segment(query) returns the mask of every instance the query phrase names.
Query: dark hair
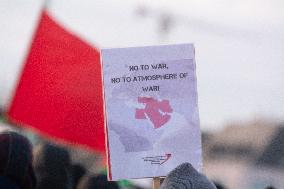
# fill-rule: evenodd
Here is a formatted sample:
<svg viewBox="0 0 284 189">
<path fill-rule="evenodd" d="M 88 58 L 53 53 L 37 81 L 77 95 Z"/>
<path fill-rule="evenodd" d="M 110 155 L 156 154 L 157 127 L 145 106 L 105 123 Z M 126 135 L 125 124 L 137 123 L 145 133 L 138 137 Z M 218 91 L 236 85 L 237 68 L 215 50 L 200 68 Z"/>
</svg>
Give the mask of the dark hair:
<svg viewBox="0 0 284 189">
<path fill-rule="evenodd" d="M 38 145 L 35 149 L 34 154 L 35 155 L 34 160 L 34 166 L 36 174 L 38 180 L 38 184 L 37 189 L 68 189 L 72 186 L 70 168 L 71 164 L 70 155 L 66 149 L 47 143 Z"/>
<path fill-rule="evenodd" d="M 72 181 L 73 189 L 77 189 L 76 188 L 81 178 L 86 174 L 86 170 L 82 165 L 78 164 L 75 164 L 71 165 L 71 173 Z"/>
<path fill-rule="evenodd" d="M 18 133 L 11 131 L 7 131 L 0 133 L 0 176 L 6 177 L 16 184 L 22 189 L 34 189 L 36 185 L 36 180 L 34 172 L 32 165 L 32 158 L 33 160 L 32 151 L 32 146 L 28 139 Z"/>
</svg>

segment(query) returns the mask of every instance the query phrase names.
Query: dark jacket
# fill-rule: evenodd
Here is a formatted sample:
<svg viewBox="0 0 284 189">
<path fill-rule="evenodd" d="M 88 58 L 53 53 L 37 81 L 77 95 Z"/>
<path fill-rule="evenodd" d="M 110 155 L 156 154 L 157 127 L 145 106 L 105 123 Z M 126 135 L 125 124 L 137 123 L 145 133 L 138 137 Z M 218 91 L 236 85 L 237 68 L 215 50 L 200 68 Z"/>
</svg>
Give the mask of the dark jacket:
<svg viewBox="0 0 284 189">
<path fill-rule="evenodd" d="M 3 176 L 0 176 L 0 189 L 20 189 L 16 183 L 12 181 L 8 178 Z"/>
</svg>

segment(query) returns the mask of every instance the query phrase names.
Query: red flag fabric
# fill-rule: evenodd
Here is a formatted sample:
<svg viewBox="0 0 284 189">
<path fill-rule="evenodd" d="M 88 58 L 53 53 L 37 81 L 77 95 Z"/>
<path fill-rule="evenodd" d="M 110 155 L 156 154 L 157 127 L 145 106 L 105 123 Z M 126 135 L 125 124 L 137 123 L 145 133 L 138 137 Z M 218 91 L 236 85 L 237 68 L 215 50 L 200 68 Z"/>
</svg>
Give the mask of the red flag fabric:
<svg viewBox="0 0 284 189">
<path fill-rule="evenodd" d="M 34 128 L 44 134 L 76 144 L 85 145 L 97 151 L 105 152 L 104 129 L 103 100 L 100 55 L 97 50 L 66 30 L 52 19 L 45 10 L 42 15 L 23 69 L 22 74 L 10 106 L 8 112 L 8 118 L 13 122 L 22 126 L 30 127 Z"/>
</svg>

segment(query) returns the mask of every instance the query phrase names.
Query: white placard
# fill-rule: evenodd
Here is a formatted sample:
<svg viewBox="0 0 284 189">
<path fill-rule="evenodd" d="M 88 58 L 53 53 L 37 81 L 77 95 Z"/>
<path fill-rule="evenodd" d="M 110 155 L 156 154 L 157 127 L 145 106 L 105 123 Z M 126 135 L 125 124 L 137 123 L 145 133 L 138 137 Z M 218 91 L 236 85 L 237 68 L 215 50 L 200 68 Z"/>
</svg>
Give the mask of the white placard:
<svg viewBox="0 0 284 189">
<path fill-rule="evenodd" d="M 193 44 L 181 44 L 179 45 L 172 45 L 126 48 L 105 49 L 101 50 L 102 56 L 103 74 L 106 117 L 106 124 L 109 179 L 114 180 L 133 178 L 139 178 L 165 176 L 173 169 L 180 164 L 184 162 L 190 162 L 195 168 L 199 170 L 201 166 L 201 143 L 197 97 L 194 49 Z"/>
</svg>

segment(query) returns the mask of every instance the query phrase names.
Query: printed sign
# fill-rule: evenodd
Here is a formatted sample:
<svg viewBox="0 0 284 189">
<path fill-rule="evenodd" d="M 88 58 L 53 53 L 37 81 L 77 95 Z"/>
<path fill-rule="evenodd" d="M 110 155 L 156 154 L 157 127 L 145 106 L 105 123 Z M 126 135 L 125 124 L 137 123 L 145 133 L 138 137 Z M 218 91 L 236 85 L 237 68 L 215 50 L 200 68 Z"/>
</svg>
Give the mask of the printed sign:
<svg viewBox="0 0 284 189">
<path fill-rule="evenodd" d="M 179 45 L 174 45 L 143 47 L 108 49 L 102 49 L 102 54 L 103 76 L 105 101 L 108 160 L 109 180 L 115 180 L 133 178 L 139 178 L 165 176 L 173 169 L 180 164 L 184 162 L 189 162 L 198 170 L 201 166 L 201 144 L 197 98 L 194 48 L 192 44 L 183 44 Z"/>
</svg>

